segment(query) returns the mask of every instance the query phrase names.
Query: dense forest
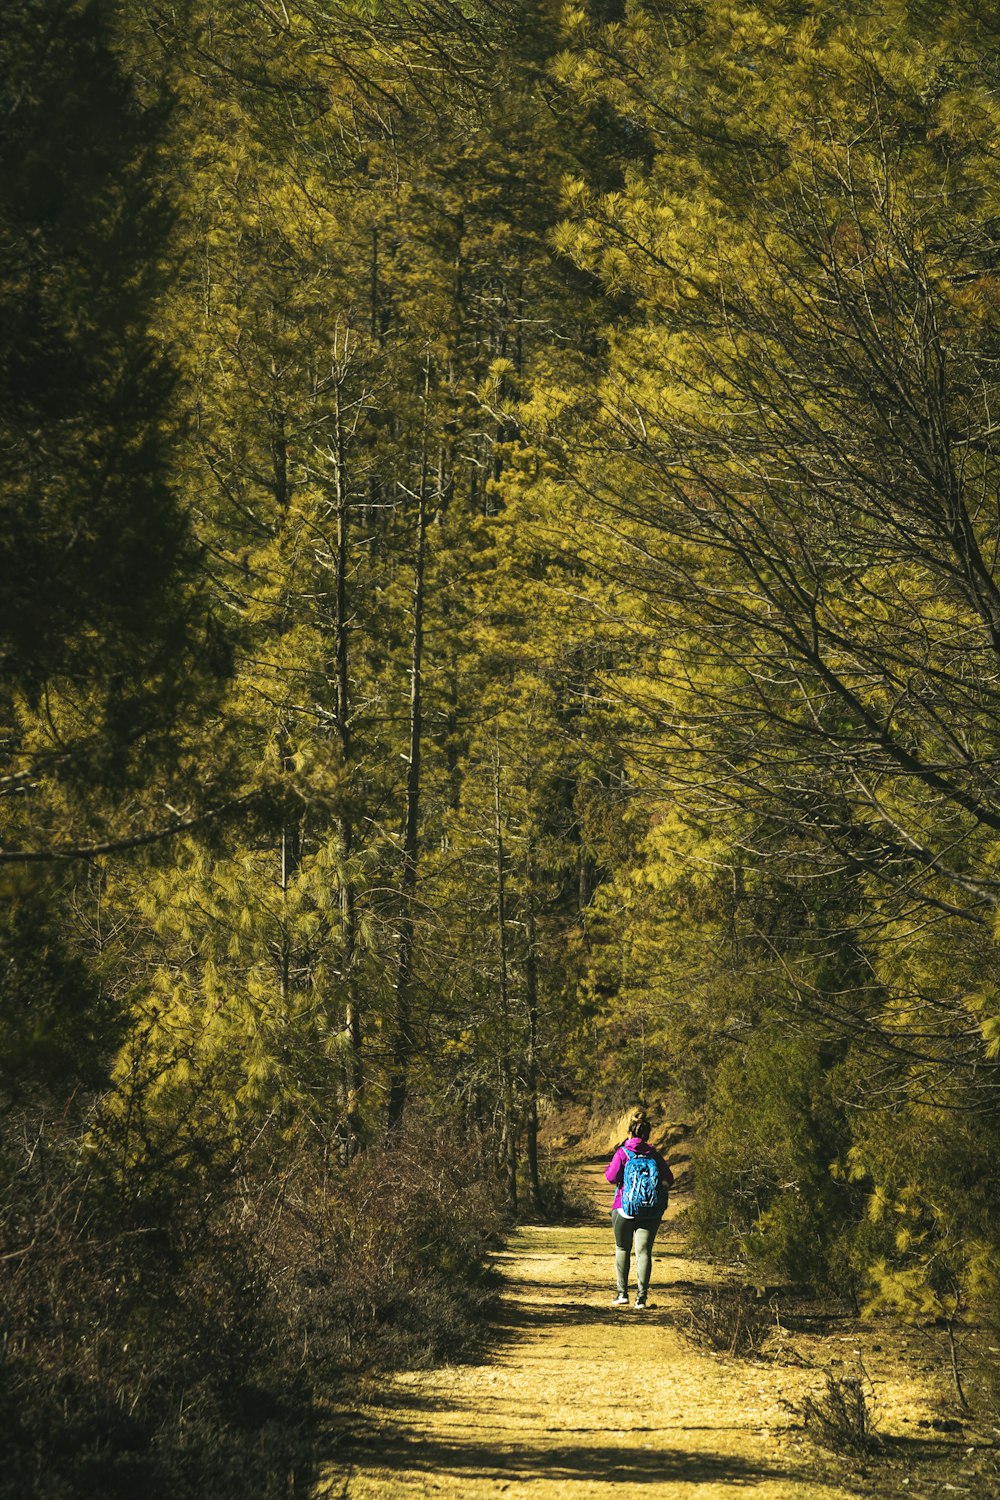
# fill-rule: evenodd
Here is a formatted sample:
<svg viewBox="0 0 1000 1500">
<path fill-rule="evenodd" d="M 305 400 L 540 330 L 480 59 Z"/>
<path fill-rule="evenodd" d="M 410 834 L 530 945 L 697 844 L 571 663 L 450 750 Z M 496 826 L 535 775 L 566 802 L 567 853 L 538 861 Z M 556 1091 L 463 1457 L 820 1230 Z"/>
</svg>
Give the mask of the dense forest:
<svg viewBox="0 0 1000 1500">
<path fill-rule="evenodd" d="M 0 1494 L 288 1495 L 308 1481 L 310 1424 L 346 1370 L 433 1357 L 469 1338 L 485 1295 L 484 1254 L 515 1214 L 557 1212 L 560 1185 L 537 1148 L 539 1113 L 564 1097 L 611 1109 L 670 1095 L 702 1123 L 693 1234 L 761 1279 L 796 1279 L 866 1307 L 1000 1328 L 1000 349 L 1000 21 L 970 0 L 759 0 L 12 0 L 0 32 L 0 754 L 0 1281 Z"/>
</svg>

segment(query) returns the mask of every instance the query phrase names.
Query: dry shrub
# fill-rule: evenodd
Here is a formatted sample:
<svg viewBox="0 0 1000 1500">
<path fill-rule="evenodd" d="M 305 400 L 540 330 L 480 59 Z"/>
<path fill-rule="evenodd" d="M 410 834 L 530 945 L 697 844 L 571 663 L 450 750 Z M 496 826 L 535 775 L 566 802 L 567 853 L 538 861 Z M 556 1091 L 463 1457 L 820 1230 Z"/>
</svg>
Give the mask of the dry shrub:
<svg viewBox="0 0 1000 1500">
<path fill-rule="evenodd" d="M 539 1162 L 539 1170 L 541 1205 L 541 1221 L 553 1224 L 575 1224 L 587 1221 L 592 1209 L 591 1201 L 583 1190 L 578 1187 L 571 1168 L 567 1162 L 546 1153 Z M 521 1188 L 521 1204 L 528 1204 L 528 1187 L 526 1181 Z"/>
<path fill-rule="evenodd" d="M 338 1200 L 323 1220 L 325 1243 L 312 1260 L 313 1317 L 328 1328 L 331 1321 L 343 1334 L 339 1353 L 356 1366 L 426 1364 L 463 1353 L 475 1342 L 495 1286 L 486 1264 L 490 1250 L 498 1246 L 509 1221 L 491 1143 L 485 1138 L 443 1127 L 412 1124 L 398 1140 L 367 1149 L 329 1185 Z"/>
<path fill-rule="evenodd" d="M 197 1170 L 172 1166 L 135 1193 L 94 1159 L 86 1130 L 24 1119 L 16 1132 L 10 1117 L 0 1155 L 0 1497 L 70 1500 L 85 1493 L 109 1500 L 285 1499 L 309 1492 L 315 1398 L 336 1399 L 338 1380 L 351 1368 L 423 1363 L 470 1347 L 490 1293 L 484 1261 L 505 1223 L 488 1147 L 479 1140 L 427 1129 L 361 1154 L 349 1169 L 330 1168 L 325 1147 L 257 1138 L 254 1156 Z"/>
<path fill-rule="evenodd" d="M 883 1440 L 876 1430 L 870 1384 L 863 1370 L 856 1375 L 840 1376 L 827 1372 L 825 1392 L 818 1399 L 805 1398 L 800 1413 L 806 1428 L 820 1445 L 839 1454 L 857 1457 L 871 1457 L 880 1454 L 884 1448 Z"/>
<path fill-rule="evenodd" d="M 753 1288 L 721 1285 L 694 1296 L 688 1308 L 692 1332 L 699 1340 L 715 1350 L 736 1356 L 749 1357 L 756 1354 L 773 1328 L 777 1317 L 776 1305 L 760 1301 Z"/>
<path fill-rule="evenodd" d="M 242 1234 L 234 1198 L 214 1202 L 201 1191 L 137 1200 L 124 1195 L 88 1156 L 84 1136 L 44 1123 L 23 1121 L 21 1158 L 15 1165 L 8 1135 L 6 1161 L 14 1166 L 0 1200 L 0 1299 L 4 1308 L 3 1357 L 0 1363 L 0 1496 L 61 1500 L 83 1494 L 177 1500 L 207 1494 L 282 1497 L 295 1493 L 293 1475 L 308 1473 L 308 1379 L 287 1333 L 256 1243 Z"/>
</svg>

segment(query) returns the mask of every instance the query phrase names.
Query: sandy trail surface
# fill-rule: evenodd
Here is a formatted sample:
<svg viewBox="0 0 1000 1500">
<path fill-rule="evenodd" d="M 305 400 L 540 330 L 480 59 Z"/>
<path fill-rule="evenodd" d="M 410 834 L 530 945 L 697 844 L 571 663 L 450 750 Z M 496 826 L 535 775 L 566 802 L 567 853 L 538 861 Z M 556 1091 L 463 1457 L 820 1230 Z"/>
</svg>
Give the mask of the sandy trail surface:
<svg viewBox="0 0 1000 1500">
<path fill-rule="evenodd" d="M 699 1350 L 681 1331 L 686 1295 L 713 1279 L 712 1267 L 688 1257 L 670 1211 L 657 1238 L 649 1310 L 613 1309 L 613 1245 L 600 1166 L 581 1168 L 581 1184 L 594 1206 L 591 1220 L 579 1226 L 529 1226 L 518 1230 L 499 1259 L 505 1284 L 496 1345 L 480 1363 L 399 1374 L 387 1380 L 378 1400 L 362 1409 L 352 1439 L 325 1468 L 318 1495 L 343 1500 L 409 1500 L 424 1496 L 476 1500 L 503 1495 L 509 1500 L 619 1500 L 630 1488 L 647 1500 L 706 1500 L 747 1494 L 773 1500 L 829 1500 L 874 1493 L 864 1482 L 817 1458 L 786 1404 L 823 1388 L 822 1372 L 810 1364 L 737 1360 Z M 901 1372 L 891 1393 L 899 1410 L 930 1410 L 930 1394 Z"/>
</svg>

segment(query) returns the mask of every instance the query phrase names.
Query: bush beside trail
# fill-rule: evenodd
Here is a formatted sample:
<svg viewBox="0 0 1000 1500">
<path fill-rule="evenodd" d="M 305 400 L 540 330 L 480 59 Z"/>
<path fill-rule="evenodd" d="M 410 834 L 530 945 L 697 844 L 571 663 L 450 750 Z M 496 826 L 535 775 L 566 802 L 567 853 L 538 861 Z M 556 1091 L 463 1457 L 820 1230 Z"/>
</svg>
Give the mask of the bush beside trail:
<svg viewBox="0 0 1000 1500">
<path fill-rule="evenodd" d="M 66 1500 L 83 1493 L 170 1500 L 306 1494 L 312 1478 L 312 1446 L 317 1417 L 358 1370 L 425 1363 L 463 1351 L 475 1339 L 490 1292 L 484 1258 L 504 1228 L 489 1149 L 475 1139 L 456 1154 L 447 1130 L 413 1126 L 395 1146 L 375 1146 L 346 1169 L 302 1148 L 272 1140 L 207 1171 L 185 1163 L 144 1183 L 112 1176 L 90 1147 L 85 1129 L 25 1114 L 7 1120 L 0 1218 L 0 1302 L 5 1310 L 0 1360 L 0 1497 Z"/>
</svg>

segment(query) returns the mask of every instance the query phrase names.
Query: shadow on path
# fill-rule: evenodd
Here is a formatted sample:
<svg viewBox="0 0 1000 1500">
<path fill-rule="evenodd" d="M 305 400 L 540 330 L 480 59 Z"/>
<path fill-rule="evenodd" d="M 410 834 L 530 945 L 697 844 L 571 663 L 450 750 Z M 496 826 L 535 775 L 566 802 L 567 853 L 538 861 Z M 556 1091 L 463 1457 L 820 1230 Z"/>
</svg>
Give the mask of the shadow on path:
<svg viewBox="0 0 1000 1500">
<path fill-rule="evenodd" d="M 685 1483 L 722 1483 L 751 1486 L 767 1480 L 792 1481 L 816 1477 L 790 1467 L 761 1464 L 732 1455 L 654 1447 L 512 1443 L 488 1443 L 470 1432 L 469 1440 L 426 1436 L 401 1430 L 381 1433 L 371 1440 L 371 1448 L 362 1437 L 351 1457 L 355 1463 L 366 1457 L 380 1468 L 475 1480 L 544 1480 L 569 1483 L 577 1481 L 639 1484 Z"/>
<path fill-rule="evenodd" d="M 560 1305 L 536 1306 L 521 1304 L 509 1304 L 505 1306 L 501 1334 L 524 1336 L 538 1329 L 579 1327 L 596 1325 L 610 1327 L 622 1324 L 634 1313 L 631 1308 L 615 1308 L 610 1305 L 600 1305 L 567 1303 Z M 651 1310 L 647 1315 L 652 1324 L 653 1315 Z"/>
</svg>

